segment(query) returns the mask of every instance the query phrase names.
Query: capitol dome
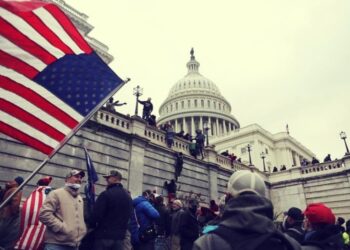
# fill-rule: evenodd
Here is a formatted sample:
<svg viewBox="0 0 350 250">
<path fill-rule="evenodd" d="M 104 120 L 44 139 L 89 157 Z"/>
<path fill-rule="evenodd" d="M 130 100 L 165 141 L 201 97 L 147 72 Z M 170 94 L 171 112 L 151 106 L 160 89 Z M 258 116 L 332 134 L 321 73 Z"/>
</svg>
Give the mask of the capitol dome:
<svg viewBox="0 0 350 250">
<path fill-rule="evenodd" d="M 222 136 L 239 127 L 239 122 L 231 114 L 231 104 L 221 95 L 220 91 L 214 82 L 200 74 L 198 70 L 200 65 L 198 61 L 195 58 L 193 49 L 192 48 L 190 60 L 187 64 L 188 74 L 174 84 L 170 91 L 168 96 L 160 107 L 159 111 L 160 117 L 157 124 L 161 125 L 167 123 L 171 123 L 177 132 L 182 130 L 186 133 L 190 133 L 191 135 L 195 135 L 195 129 L 202 129 L 208 126 L 210 136 Z"/>
</svg>

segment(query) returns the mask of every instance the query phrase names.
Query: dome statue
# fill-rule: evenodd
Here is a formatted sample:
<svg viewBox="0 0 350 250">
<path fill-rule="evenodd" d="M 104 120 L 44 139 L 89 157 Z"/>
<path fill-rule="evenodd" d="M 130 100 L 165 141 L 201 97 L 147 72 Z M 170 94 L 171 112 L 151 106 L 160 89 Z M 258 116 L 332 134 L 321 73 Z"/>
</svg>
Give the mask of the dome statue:
<svg viewBox="0 0 350 250">
<path fill-rule="evenodd" d="M 209 128 L 208 132 L 209 136 L 222 136 L 240 127 L 238 120 L 233 116 L 231 114 L 231 104 L 221 95 L 220 91 L 214 82 L 200 74 L 198 69 L 200 65 L 195 57 L 193 47 L 190 53 L 190 61 L 186 64 L 188 72 L 183 78 L 176 82 L 170 90 L 167 98 L 161 105 L 159 111 L 160 117 L 157 124 L 161 125 L 167 123 L 171 123 L 175 129 L 176 132 L 183 131 L 194 136 L 196 129 L 206 130 L 204 128 Z"/>
</svg>

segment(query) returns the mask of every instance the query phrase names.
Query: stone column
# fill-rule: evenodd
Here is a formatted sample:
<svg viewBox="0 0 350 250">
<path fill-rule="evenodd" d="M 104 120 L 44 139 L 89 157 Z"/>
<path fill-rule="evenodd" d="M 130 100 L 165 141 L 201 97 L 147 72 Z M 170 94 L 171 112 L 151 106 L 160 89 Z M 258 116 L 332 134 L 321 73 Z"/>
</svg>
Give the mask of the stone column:
<svg viewBox="0 0 350 250">
<path fill-rule="evenodd" d="M 183 117 L 182 121 L 183 123 L 183 127 L 182 125 L 185 134 L 188 133 L 189 130 L 188 129 L 186 125 L 186 121 L 185 117 Z"/>
<path fill-rule="evenodd" d="M 223 132 L 225 135 L 228 131 L 227 132 L 226 122 L 227 121 L 223 120 Z"/>
<path fill-rule="evenodd" d="M 176 117 L 175 122 L 175 131 L 176 133 L 179 132 L 178 127 L 178 122 Z"/>
<path fill-rule="evenodd" d="M 198 117 L 200 118 L 199 121 L 199 129 L 201 129 L 203 133 L 203 120 L 202 116 Z"/>
<path fill-rule="evenodd" d="M 209 190 L 209 194 L 210 200 L 216 200 L 216 202 L 219 197 L 218 196 L 218 166 L 215 164 L 208 164 L 208 172 Z"/>
<path fill-rule="evenodd" d="M 216 135 L 219 135 L 220 133 L 219 124 L 219 120 L 220 119 L 216 118 Z"/>
<path fill-rule="evenodd" d="M 194 122 L 194 118 L 192 115 L 191 120 L 191 135 L 194 136 L 195 136 L 195 129 Z"/>
<path fill-rule="evenodd" d="M 143 190 L 143 177 L 144 163 L 145 149 L 149 141 L 150 140 L 148 140 L 137 135 L 132 135 L 132 138 L 130 142 L 130 157 L 129 161 L 128 180 L 127 188 L 131 193 L 131 197 L 135 197 L 141 194 Z"/>
<path fill-rule="evenodd" d="M 209 135 L 213 135 L 213 128 L 211 122 L 211 117 L 208 117 L 208 126 L 210 127 L 209 134 Z"/>
</svg>

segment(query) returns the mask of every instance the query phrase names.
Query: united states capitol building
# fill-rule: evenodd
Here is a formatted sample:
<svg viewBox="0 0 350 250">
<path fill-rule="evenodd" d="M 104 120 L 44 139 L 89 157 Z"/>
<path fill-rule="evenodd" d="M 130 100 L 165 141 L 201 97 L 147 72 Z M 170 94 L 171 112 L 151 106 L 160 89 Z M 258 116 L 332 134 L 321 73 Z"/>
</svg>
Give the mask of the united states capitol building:
<svg viewBox="0 0 350 250">
<path fill-rule="evenodd" d="M 88 149 L 98 175 L 102 175 L 113 169 L 118 169 L 123 175 L 123 184 L 131 193 L 133 197 L 141 194 L 144 189 L 151 189 L 166 195 L 163 183 L 173 179 L 177 152 L 183 153 L 184 159 L 183 169 L 177 183 L 177 196 L 184 200 L 191 196 L 197 197 L 203 204 L 212 199 L 216 200 L 225 193 L 228 179 L 234 171 L 245 169 L 257 172 L 264 179 L 268 189 L 267 195 L 274 205 L 275 214 L 278 215 L 292 206 L 304 209 L 308 203 L 322 202 L 331 207 L 335 214 L 350 220 L 350 155 L 345 155 L 342 159 L 314 165 L 300 166 L 301 159 L 311 160 L 314 154 L 286 132 L 272 134 L 257 124 L 241 126 L 239 118 L 231 114 L 231 105 L 224 97 L 215 83 L 199 73 L 200 64 L 196 59 L 195 52 L 191 51 L 186 75 L 171 88 L 167 97 L 159 108 L 160 117 L 157 124 L 171 123 L 177 132 L 181 130 L 194 135 L 197 128 L 208 134 L 210 143 L 205 149 L 205 159 L 195 159 L 189 152 L 190 141 L 176 136 L 172 148 L 166 147 L 165 132 L 149 124 L 138 116 L 130 116 L 116 112 L 110 112 L 104 109 L 99 110 L 90 121 L 71 138 L 67 143 L 24 188 L 24 197 L 33 190 L 38 180 L 45 174 L 53 177 L 52 187 L 59 187 L 63 185 L 67 170 L 73 168 L 86 170 L 84 147 Z M 3 134 L 0 134 L 0 186 L 19 175 L 26 177 L 43 161 L 44 155 Z M 86 15 L 69 6 L 62 0 L 50 0 L 62 8 L 76 25 L 85 38 L 107 64 L 114 59 L 108 52 L 108 47 L 88 34 L 94 27 L 88 23 Z M 219 153 L 227 150 L 243 160 L 241 162 L 233 161 Z M 95 187 L 98 194 L 105 189 L 105 182 L 101 177 Z M 286 171 L 270 172 L 271 168 L 286 165 Z M 265 172 L 261 156 L 264 152 L 266 167 Z M 248 151 L 248 143 L 252 150 Z"/>
<path fill-rule="evenodd" d="M 261 156 L 263 156 L 266 164 L 266 171 L 272 170 L 275 165 L 279 169 L 284 165 L 287 169 L 293 166 L 299 166 L 303 159 L 310 161 L 315 155 L 308 149 L 286 132 L 282 132 L 274 134 L 267 131 L 257 124 L 253 124 L 241 127 L 238 119 L 231 114 L 231 105 L 221 93 L 219 89 L 213 81 L 205 77 L 199 73 L 199 68 L 200 64 L 196 59 L 192 48 L 189 62 L 186 64 L 188 72 L 184 77 L 174 84 L 170 91 L 168 96 L 159 109 L 160 119 L 159 117 L 158 124 L 170 123 L 175 129 L 175 131 L 183 131 L 194 136 L 197 129 L 202 130 L 209 138 L 210 144 L 215 146 L 215 150 L 219 152 L 227 151 L 235 154 L 237 158 L 241 158 L 243 163 L 248 164 L 252 163 L 262 171 L 264 171 Z M 250 154 L 251 160 L 248 159 Z"/>
</svg>

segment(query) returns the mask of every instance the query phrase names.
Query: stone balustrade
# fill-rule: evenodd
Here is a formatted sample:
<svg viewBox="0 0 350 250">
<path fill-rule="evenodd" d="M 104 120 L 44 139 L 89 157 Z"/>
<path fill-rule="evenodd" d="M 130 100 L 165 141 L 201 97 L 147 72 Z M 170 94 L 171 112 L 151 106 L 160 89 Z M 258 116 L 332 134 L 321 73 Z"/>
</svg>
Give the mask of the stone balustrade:
<svg viewBox="0 0 350 250">
<path fill-rule="evenodd" d="M 326 162 L 313 165 L 308 165 L 304 167 L 301 167 L 301 174 L 306 175 L 308 175 L 316 173 L 328 173 L 337 171 L 339 168 L 341 172 L 345 166 L 343 160 L 336 160 L 334 161 Z"/>
<path fill-rule="evenodd" d="M 291 181 L 300 179 L 305 178 L 309 178 L 319 176 L 329 175 L 336 174 L 345 170 L 344 159 L 343 159 L 312 165 L 293 167 L 287 170 L 275 172 L 269 174 L 269 181 L 272 183 L 277 183 L 281 181 Z"/>
<path fill-rule="evenodd" d="M 145 121 L 136 117 L 125 116 L 121 114 L 116 112 L 112 113 L 104 109 L 100 109 L 96 114 L 94 118 L 95 121 L 106 126 L 122 131 L 129 134 L 134 133 L 146 138 L 152 143 L 162 146 L 167 147 L 165 134 L 167 133 L 161 130 L 156 127 L 148 125 Z M 227 157 L 220 155 L 215 152 L 215 157 L 214 162 L 226 170 L 235 171 L 243 169 L 248 169 L 250 168 L 241 163 L 237 162 L 233 162 Z M 189 150 L 189 146 L 190 142 L 181 138 L 174 136 L 174 143 L 171 149 L 175 151 L 181 152 L 185 155 L 190 156 Z M 143 131 L 143 134 L 134 132 L 132 127 L 134 122 L 138 122 L 139 129 Z M 209 155 L 208 148 L 204 148 L 205 154 L 207 156 Z M 214 160 L 207 157 L 205 159 L 209 161 Z M 135 123 L 135 127 L 137 126 Z"/>
</svg>

